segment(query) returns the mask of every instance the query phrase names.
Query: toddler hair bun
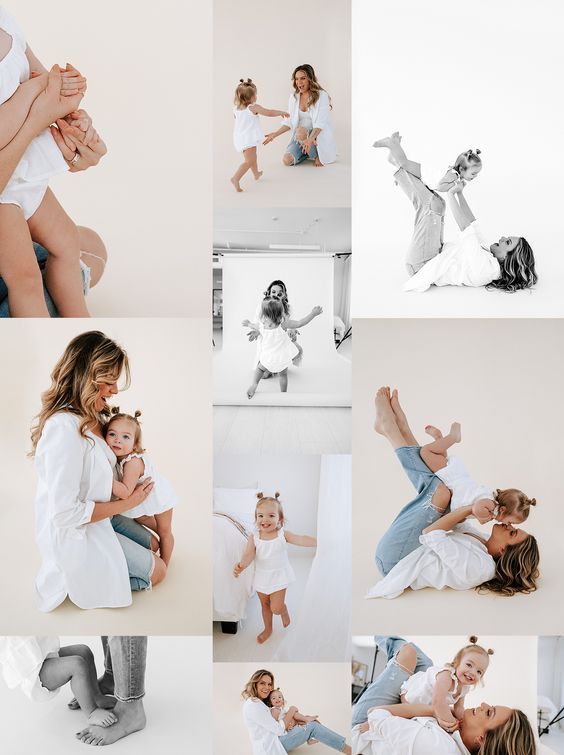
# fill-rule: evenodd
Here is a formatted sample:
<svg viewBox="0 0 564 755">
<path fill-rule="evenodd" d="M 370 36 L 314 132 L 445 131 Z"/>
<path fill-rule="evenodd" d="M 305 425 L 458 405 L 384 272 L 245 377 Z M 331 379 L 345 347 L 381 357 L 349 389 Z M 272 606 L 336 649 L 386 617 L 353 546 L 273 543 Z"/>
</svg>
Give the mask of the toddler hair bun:
<svg viewBox="0 0 564 755">
<path fill-rule="evenodd" d="M 264 496 L 263 491 L 255 493 L 258 500 L 261 500 Z"/>
<path fill-rule="evenodd" d="M 274 496 L 277 501 L 280 496 L 280 492 L 279 491 L 275 491 Z"/>
<path fill-rule="evenodd" d="M 111 414 L 114 415 L 120 413 L 120 408 L 116 406 L 112 406 L 114 407 L 111 407 Z"/>
<path fill-rule="evenodd" d="M 481 154 L 481 150 L 480 149 L 476 149 L 475 151 L 474 149 L 474 153 L 477 155 L 480 155 Z"/>
<path fill-rule="evenodd" d="M 533 499 L 529 499 L 529 501 L 528 501 L 531 506 L 536 506 L 537 502 L 535 498 L 531 498 Z"/>
<path fill-rule="evenodd" d="M 478 637 L 474 635 L 473 635 L 469 637 L 469 642 L 472 644 L 477 644 L 478 640 Z"/>
<path fill-rule="evenodd" d="M 493 656 L 494 654 L 494 650 L 490 648 L 487 649 L 487 653 L 489 656 Z"/>
<path fill-rule="evenodd" d="M 135 409 L 134 416 L 136 419 L 140 417 L 141 415 L 142 414 L 140 410 L 136 410 Z"/>
</svg>

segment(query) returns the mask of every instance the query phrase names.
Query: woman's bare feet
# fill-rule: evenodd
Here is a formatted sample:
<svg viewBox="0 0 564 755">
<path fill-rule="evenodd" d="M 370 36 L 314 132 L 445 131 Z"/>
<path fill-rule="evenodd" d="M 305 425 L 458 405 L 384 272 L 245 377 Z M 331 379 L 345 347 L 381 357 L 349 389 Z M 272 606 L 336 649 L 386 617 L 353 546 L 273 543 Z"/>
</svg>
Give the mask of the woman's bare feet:
<svg viewBox="0 0 564 755">
<path fill-rule="evenodd" d="M 257 636 L 257 640 L 258 644 L 262 644 L 268 640 L 272 633 L 272 629 L 265 629 Z"/>
<path fill-rule="evenodd" d="M 285 607 L 281 614 L 280 613 L 282 623 L 284 628 L 286 628 L 290 625 L 291 621 L 287 607 Z"/>
<path fill-rule="evenodd" d="M 88 723 L 91 725 L 95 725 L 103 727 L 107 727 L 116 723 L 118 719 L 114 713 L 110 710 L 99 708 L 95 708 L 88 717 Z"/>
<path fill-rule="evenodd" d="M 131 702 L 127 702 L 118 701 L 115 710 L 118 720 L 115 724 L 107 728 L 102 727 L 95 725 L 90 725 L 76 734 L 76 738 L 85 743 L 98 746 L 102 746 L 112 744 L 118 740 L 144 728 L 146 724 L 146 719 L 142 700 L 135 700 Z"/>
<path fill-rule="evenodd" d="M 314 166 L 317 167 L 323 167 L 323 165 L 320 160 L 319 157 L 315 157 L 314 162 Z"/>
<path fill-rule="evenodd" d="M 388 431 L 393 425 L 397 426 L 391 406 L 390 399 L 390 391 L 389 387 L 382 387 L 377 390 L 375 400 L 376 416 L 374 424 L 374 428 L 376 432 L 383 435 L 387 435 Z"/>
<path fill-rule="evenodd" d="M 398 389 L 392 391 L 390 403 L 395 416 L 396 422 L 399 430 L 405 439 L 407 445 L 412 445 L 417 446 L 418 444 L 416 439 L 412 432 L 405 414 L 399 402 Z"/>
<path fill-rule="evenodd" d="M 233 177 L 230 180 L 230 181 L 234 187 L 237 192 L 243 192 L 243 190 L 240 185 L 239 181 Z"/>
<path fill-rule="evenodd" d="M 460 443 L 461 439 L 461 425 L 457 422 L 452 422 L 450 430 L 449 435 L 454 443 Z"/>
<path fill-rule="evenodd" d="M 394 142 L 401 143 L 402 138 L 399 133 L 400 132 L 395 131 L 392 135 L 378 140 L 373 143 L 373 148 L 390 148 Z"/>
<path fill-rule="evenodd" d="M 434 440 L 438 440 L 444 437 L 442 433 L 439 429 L 434 426 L 430 425 L 426 425 L 428 426 L 425 426 L 425 433 L 431 436 Z"/>
<path fill-rule="evenodd" d="M 342 752 L 346 755 L 352 755 L 352 751 L 350 746 L 346 744 L 342 750 Z"/>
</svg>

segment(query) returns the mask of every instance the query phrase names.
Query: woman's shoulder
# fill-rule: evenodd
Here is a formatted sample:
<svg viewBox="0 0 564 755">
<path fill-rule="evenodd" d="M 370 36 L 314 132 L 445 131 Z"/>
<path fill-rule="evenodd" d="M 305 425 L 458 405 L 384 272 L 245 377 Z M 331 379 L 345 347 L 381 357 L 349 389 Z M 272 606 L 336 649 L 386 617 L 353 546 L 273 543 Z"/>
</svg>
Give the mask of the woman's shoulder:
<svg viewBox="0 0 564 755">
<path fill-rule="evenodd" d="M 59 427 L 68 427 L 77 428 L 80 422 L 80 418 L 72 412 L 67 410 L 61 410 L 50 416 L 45 422 L 44 428 Z"/>
</svg>

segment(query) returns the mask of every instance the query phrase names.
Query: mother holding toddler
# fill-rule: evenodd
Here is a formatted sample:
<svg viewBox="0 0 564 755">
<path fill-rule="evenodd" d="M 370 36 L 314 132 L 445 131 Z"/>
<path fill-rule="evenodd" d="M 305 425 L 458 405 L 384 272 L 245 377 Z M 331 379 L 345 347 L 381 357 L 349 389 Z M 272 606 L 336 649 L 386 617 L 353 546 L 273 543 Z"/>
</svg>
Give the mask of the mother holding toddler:
<svg viewBox="0 0 564 755">
<path fill-rule="evenodd" d="M 117 381 L 124 375 L 128 387 L 130 378 L 128 357 L 121 347 L 98 330 L 76 336 L 68 345 L 51 374 L 51 386 L 42 394 L 42 407 L 32 431 L 32 451 L 38 476 L 38 488 L 36 498 L 36 537 L 42 561 L 36 582 L 40 611 L 52 611 L 68 597 L 80 608 L 120 607 L 132 604 L 131 591 L 144 590 L 162 581 L 166 575 L 166 564 L 156 555 L 158 540 L 146 528 L 120 514 L 142 503 L 153 489 L 153 483 L 149 478 L 139 485 L 127 499 L 111 501 L 113 470 L 117 459 L 104 439 L 102 429 L 110 413 L 107 400 L 118 393 Z"/>
<path fill-rule="evenodd" d="M 516 528 L 505 519 L 504 523 L 496 523 L 487 538 L 467 526 L 466 520 L 476 514 L 473 505 L 464 505 L 448 511 L 451 501 L 451 491 L 439 477 L 441 464 L 435 465 L 433 452 L 429 453 L 417 443 L 399 402 L 397 391 L 384 387 L 377 391 L 375 430 L 387 439 L 417 492 L 416 497 L 404 506 L 378 544 L 376 551 L 376 563 L 384 578 L 369 590 L 367 597 L 397 598 L 408 586 L 415 590 L 430 586 L 439 589 L 449 587 L 458 590 L 477 588 L 508 596 L 519 592 L 529 593 L 535 590 L 538 576 L 539 553 L 536 539 L 524 530 Z M 527 512 L 515 521 L 523 521 L 528 513 L 528 507 L 536 502 L 527 500 L 523 501 Z"/>
</svg>

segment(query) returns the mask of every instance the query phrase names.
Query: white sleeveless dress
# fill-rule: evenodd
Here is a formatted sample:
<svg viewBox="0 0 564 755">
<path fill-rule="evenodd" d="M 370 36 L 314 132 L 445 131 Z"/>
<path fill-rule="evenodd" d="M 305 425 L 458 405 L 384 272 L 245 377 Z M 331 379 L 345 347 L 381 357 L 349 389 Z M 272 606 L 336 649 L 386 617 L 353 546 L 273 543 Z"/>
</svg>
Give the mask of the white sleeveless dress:
<svg viewBox="0 0 564 755">
<path fill-rule="evenodd" d="M 254 114 L 248 107 L 241 110 L 235 107 L 233 111 L 235 119 L 233 138 L 235 148 L 239 153 L 249 148 L 259 146 L 264 141 L 264 134 L 260 125 L 259 116 Z"/>
<path fill-rule="evenodd" d="M 130 510 L 123 512 L 123 516 L 130 518 L 134 518 L 144 516 L 151 516 L 162 513 L 176 506 L 177 502 L 177 498 L 172 486 L 168 480 L 160 475 L 156 474 L 149 459 L 145 453 L 131 453 L 117 464 L 116 471 L 118 480 L 122 482 L 123 476 L 123 470 L 125 463 L 135 457 L 139 458 L 143 461 L 145 466 L 143 474 L 139 479 L 140 483 L 150 476 L 154 483 L 154 487 L 144 502 Z"/>
<path fill-rule="evenodd" d="M 257 357 L 259 362 L 268 370 L 273 373 L 278 373 L 286 369 L 292 364 L 292 360 L 299 354 L 299 350 L 289 337 L 286 331 L 281 326 L 271 329 L 265 328 L 263 324 L 259 322 L 259 330 L 261 337 L 259 340 Z"/>
<path fill-rule="evenodd" d="M 15 204 L 21 208 L 26 220 L 37 210 L 47 190 L 50 177 L 68 170 L 68 166 L 56 144 L 49 129 L 45 129 L 31 141 L 6 186 L 0 194 L 0 204 Z M 19 85 L 30 78 L 30 72 L 28 60 L 25 54 L 26 42 L 24 34 L 10 14 L 0 6 L 0 28 L 12 37 L 11 48 L 0 62 L 0 104 L 4 104 L 15 92 Z"/>
<path fill-rule="evenodd" d="M 260 532 L 254 532 L 253 537 L 256 550 L 255 561 L 255 571 L 253 581 L 253 589 L 264 594 L 268 595 L 285 588 L 296 579 L 288 557 L 288 547 L 282 527 L 278 532 L 277 537 L 271 540 L 260 540 Z"/>
<path fill-rule="evenodd" d="M 454 705 L 461 697 L 466 695 L 473 688 L 469 685 L 461 685 L 459 681 L 456 677 L 455 670 L 451 667 L 443 666 L 445 667 L 432 666 L 424 671 L 418 672 L 414 674 L 401 685 L 401 695 L 406 695 L 406 701 L 411 704 L 432 705 L 434 689 L 436 684 L 436 678 L 439 672 L 448 671 L 454 683 L 454 690 L 448 692 L 446 698 L 447 705 Z"/>
</svg>

